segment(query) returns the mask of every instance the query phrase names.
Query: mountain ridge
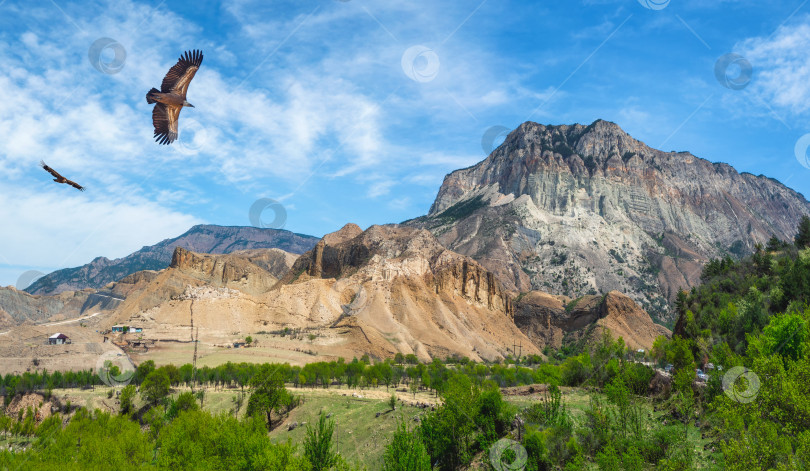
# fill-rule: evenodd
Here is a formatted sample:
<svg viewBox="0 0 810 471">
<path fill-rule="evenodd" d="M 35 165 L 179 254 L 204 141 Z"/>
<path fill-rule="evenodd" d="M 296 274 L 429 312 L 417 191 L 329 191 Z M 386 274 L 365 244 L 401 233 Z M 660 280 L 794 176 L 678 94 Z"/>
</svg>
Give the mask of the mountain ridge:
<svg viewBox="0 0 810 471">
<path fill-rule="evenodd" d="M 153 245 L 146 246 L 124 257 L 112 260 L 105 257 L 97 257 L 87 264 L 77 267 L 58 270 L 42 277 L 24 290 L 31 294 L 56 294 L 67 291 L 75 291 L 89 288 L 100 289 L 138 271 L 149 270 L 160 270 L 168 267 L 175 247 L 179 246 L 188 250 L 203 253 L 232 253 L 242 250 L 276 248 L 292 253 L 300 254 L 312 248 L 319 238 L 284 230 L 243 226 L 227 226 L 202 224 L 194 226 L 179 236 L 165 239 Z"/>
</svg>

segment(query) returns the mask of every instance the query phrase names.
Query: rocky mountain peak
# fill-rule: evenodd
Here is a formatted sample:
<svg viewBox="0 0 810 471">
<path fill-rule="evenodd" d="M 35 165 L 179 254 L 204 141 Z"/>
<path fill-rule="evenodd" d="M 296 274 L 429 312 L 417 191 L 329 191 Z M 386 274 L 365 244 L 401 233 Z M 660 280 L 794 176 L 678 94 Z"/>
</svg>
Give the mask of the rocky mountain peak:
<svg viewBox="0 0 810 471">
<path fill-rule="evenodd" d="M 557 348 L 561 347 L 564 338 L 587 341 L 599 337 L 603 331 L 609 331 L 614 338 L 622 337 L 628 347 L 650 349 L 655 339 L 660 335 L 668 336 L 672 334 L 664 327 L 653 323 L 649 315 L 630 298 L 616 291 L 609 292 L 603 296 L 584 296 L 575 300 L 536 291 L 532 291 L 520 297 L 516 304 L 515 322 L 540 348 L 547 345 Z"/>
<path fill-rule="evenodd" d="M 702 266 L 708 259 L 729 254 L 736 257 L 752 252 L 755 244 L 767 241 L 771 236 L 790 241 L 801 216 L 810 213 L 810 205 L 803 196 L 770 178 L 738 172 L 726 164 L 709 162 L 686 152 L 665 152 L 650 147 L 627 134 L 615 123 L 599 120 L 587 126 L 572 125 L 547 126 L 532 122 L 523 123 L 482 162 L 447 175 L 427 216 L 406 222 L 410 225 L 430 230 L 445 247 L 476 259 L 510 289 L 518 291 L 543 290 L 575 297 L 614 290 L 626 293 L 661 320 L 673 321 L 669 304 L 681 288 L 688 289 L 698 283 Z"/>
<path fill-rule="evenodd" d="M 361 228 L 357 224 L 351 223 L 347 223 L 340 230 L 324 235 L 322 240 L 325 244 L 334 245 L 351 239 L 363 233 Z"/>
</svg>

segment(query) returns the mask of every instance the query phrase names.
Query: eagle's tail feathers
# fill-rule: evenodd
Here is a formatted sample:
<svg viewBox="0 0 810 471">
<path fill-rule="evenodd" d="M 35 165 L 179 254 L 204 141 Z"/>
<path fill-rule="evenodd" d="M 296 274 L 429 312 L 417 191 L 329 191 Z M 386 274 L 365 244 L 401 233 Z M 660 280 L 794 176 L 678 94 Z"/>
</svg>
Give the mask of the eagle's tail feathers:
<svg viewBox="0 0 810 471">
<path fill-rule="evenodd" d="M 153 88 L 147 93 L 146 98 L 146 100 L 148 104 L 153 104 L 157 102 L 157 100 L 152 97 L 153 92 L 154 93 L 160 93 L 160 91 L 155 88 Z"/>
</svg>

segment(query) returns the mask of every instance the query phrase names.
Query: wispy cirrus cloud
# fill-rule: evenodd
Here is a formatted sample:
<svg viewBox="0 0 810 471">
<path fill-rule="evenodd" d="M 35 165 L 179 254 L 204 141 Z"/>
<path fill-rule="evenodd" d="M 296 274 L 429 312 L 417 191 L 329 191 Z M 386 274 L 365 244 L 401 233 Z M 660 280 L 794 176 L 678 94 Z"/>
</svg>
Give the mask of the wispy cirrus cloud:
<svg viewBox="0 0 810 471">
<path fill-rule="evenodd" d="M 746 39 L 737 44 L 736 49 L 753 65 L 755 74 L 749 88 L 764 101 L 792 114 L 805 114 L 810 108 L 810 35 L 810 16 L 806 15 L 798 22 L 780 27 L 775 33 L 769 36 L 754 37 Z"/>
</svg>

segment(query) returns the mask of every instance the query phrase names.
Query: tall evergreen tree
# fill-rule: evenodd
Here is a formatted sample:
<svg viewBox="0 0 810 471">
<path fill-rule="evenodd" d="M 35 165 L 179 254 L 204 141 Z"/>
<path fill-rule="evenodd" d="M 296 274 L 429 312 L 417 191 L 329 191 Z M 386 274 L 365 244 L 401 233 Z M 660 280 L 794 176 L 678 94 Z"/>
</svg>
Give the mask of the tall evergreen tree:
<svg viewBox="0 0 810 471">
<path fill-rule="evenodd" d="M 810 246 L 810 217 L 804 215 L 801 220 L 798 227 L 798 232 L 795 238 L 795 243 L 798 249 L 802 249 L 806 247 Z"/>
</svg>

